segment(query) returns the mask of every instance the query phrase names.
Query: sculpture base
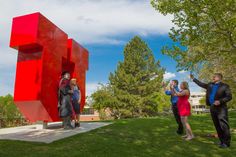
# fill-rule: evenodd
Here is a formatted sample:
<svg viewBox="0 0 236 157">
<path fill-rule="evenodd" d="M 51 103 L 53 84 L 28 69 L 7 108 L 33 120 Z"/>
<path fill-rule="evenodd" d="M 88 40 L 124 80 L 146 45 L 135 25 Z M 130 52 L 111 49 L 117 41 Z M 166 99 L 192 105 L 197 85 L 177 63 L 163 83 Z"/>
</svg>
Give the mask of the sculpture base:
<svg viewBox="0 0 236 157">
<path fill-rule="evenodd" d="M 54 123 L 48 123 L 47 129 L 43 129 L 43 124 L 30 125 L 28 126 L 10 128 L 0 129 L 0 139 L 15 140 L 25 141 L 36 142 L 48 143 L 72 136 L 77 134 L 86 132 L 105 126 L 109 125 L 112 123 L 102 122 L 82 122 L 80 127 L 72 130 L 65 130 L 61 127 L 62 123 L 61 122 L 58 122 Z"/>
</svg>

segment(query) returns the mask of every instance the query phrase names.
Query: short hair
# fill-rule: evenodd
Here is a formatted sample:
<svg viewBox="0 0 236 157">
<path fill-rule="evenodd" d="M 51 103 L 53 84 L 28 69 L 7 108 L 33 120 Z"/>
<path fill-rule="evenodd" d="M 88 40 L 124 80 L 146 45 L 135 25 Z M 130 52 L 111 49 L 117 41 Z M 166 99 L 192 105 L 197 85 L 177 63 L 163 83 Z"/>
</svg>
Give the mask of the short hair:
<svg viewBox="0 0 236 157">
<path fill-rule="evenodd" d="M 68 73 L 69 74 L 71 74 L 67 71 L 63 71 L 61 75 L 62 76 L 63 76 Z"/>
<path fill-rule="evenodd" d="M 178 81 L 178 80 L 171 80 L 176 83 L 177 86 L 179 82 Z"/>
<path fill-rule="evenodd" d="M 215 76 L 217 76 L 222 80 L 223 79 L 223 75 L 220 73 L 214 73 Z"/>
</svg>

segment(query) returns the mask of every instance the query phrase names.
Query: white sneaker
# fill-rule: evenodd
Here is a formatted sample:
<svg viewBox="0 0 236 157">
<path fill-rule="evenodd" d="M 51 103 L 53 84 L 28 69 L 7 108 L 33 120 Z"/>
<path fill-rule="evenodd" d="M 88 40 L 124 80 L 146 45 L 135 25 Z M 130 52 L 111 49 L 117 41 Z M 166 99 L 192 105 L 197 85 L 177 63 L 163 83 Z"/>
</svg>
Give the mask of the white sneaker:
<svg viewBox="0 0 236 157">
<path fill-rule="evenodd" d="M 188 137 L 184 140 L 188 141 L 192 140 L 194 137 L 195 136 L 191 136 L 189 137 Z"/>
<path fill-rule="evenodd" d="M 182 138 L 187 138 L 189 136 L 187 135 L 183 135 Z"/>
</svg>

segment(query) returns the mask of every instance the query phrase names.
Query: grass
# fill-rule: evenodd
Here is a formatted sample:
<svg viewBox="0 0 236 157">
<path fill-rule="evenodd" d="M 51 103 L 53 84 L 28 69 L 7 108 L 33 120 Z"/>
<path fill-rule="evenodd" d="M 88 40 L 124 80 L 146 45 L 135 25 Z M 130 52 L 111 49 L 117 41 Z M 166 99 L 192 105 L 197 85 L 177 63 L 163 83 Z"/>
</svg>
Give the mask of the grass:
<svg viewBox="0 0 236 157">
<path fill-rule="evenodd" d="M 64 139 L 49 144 L 28 142 L 4 140 L 0 140 L 0 157 L 53 157 L 51 156 L 60 157 L 64 156 L 75 157 L 153 157 L 220 157 L 222 156 L 227 157 L 236 156 L 236 133 L 232 131 L 232 146 L 228 149 L 220 149 L 213 143 L 219 141 L 215 138 L 206 137 L 207 134 L 216 133 L 209 115 L 192 116 L 189 121 L 196 136 L 194 140 L 185 142 L 180 136 L 175 134 L 176 125 L 172 116 L 168 117 L 162 117 L 138 119 L 116 120 L 112 125 L 97 129 L 86 133 L 80 134 Z M 236 112 L 230 112 L 230 122 L 231 128 L 236 128 Z"/>
</svg>

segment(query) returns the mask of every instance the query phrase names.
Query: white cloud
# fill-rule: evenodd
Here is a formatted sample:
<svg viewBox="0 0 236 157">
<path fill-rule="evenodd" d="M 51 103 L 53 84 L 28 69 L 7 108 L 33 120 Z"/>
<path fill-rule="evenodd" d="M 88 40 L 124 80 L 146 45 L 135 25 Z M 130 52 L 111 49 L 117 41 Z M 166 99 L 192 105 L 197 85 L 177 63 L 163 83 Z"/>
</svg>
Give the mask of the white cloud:
<svg viewBox="0 0 236 157">
<path fill-rule="evenodd" d="M 165 81 L 166 80 L 176 77 L 175 73 L 167 72 L 165 72 L 164 77 Z"/>
<path fill-rule="evenodd" d="M 0 83 L 1 91 L 0 95 L 2 95 L 13 92 L 14 81 L 17 56 L 17 51 L 9 48 L 9 44 L 11 29 L 12 18 L 18 16 L 36 12 L 40 12 L 70 36 L 82 44 L 122 44 L 126 42 L 124 38 L 121 38 L 125 35 L 136 34 L 143 36 L 147 36 L 151 34 L 166 34 L 172 26 L 171 20 L 172 16 L 163 16 L 152 8 L 149 0 L 120 0 L 118 1 L 104 0 L 36 0 L 32 1 L 26 0 L 0 0 L 0 34 L 1 32 L 0 41 Z M 88 85 L 88 91 L 92 91 L 95 85 Z M 13 77 L 9 78 L 3 70 L 8 69 L 8 73 Z M 7 83 L 1 80 L 12 80 Z"/>
<path fill-rule="evenodd" d="M 105 0 L 66 0 L 68 1 L 60 0 L 45 0 L 43 1 L 39 0 L 35 1 L 21 0 L 15 0 L 9 1 L 1 0 L 0 11 L 0 23 L 6 33 L 2 32 L 1 33 L 7 34 L 9 40 L 9 32 L 11 25 L 11 21 L 13 17 L 36 12 L 40 12 L 76 40 L 83 43 L 97 43 L 116 44 L 122 42 L 122 39 L 116 38 L 127 33 L 140 34 L 138 35 L 159 34 L 166 34 L 173 25 L 171 22 L 171 15 L 164 16 L 157 12 L 150 4 L 150 0 L 121 0 L 117 1 Z"/>
<path fill-rule="evenodd" d="M 96 91 L 97 91 L 100 86 L 99 83 L 91 82 L 90 82 L 86 84 L 86 96 L 91 96 L 91 94 L 92 94 Z"/>
</svg>

